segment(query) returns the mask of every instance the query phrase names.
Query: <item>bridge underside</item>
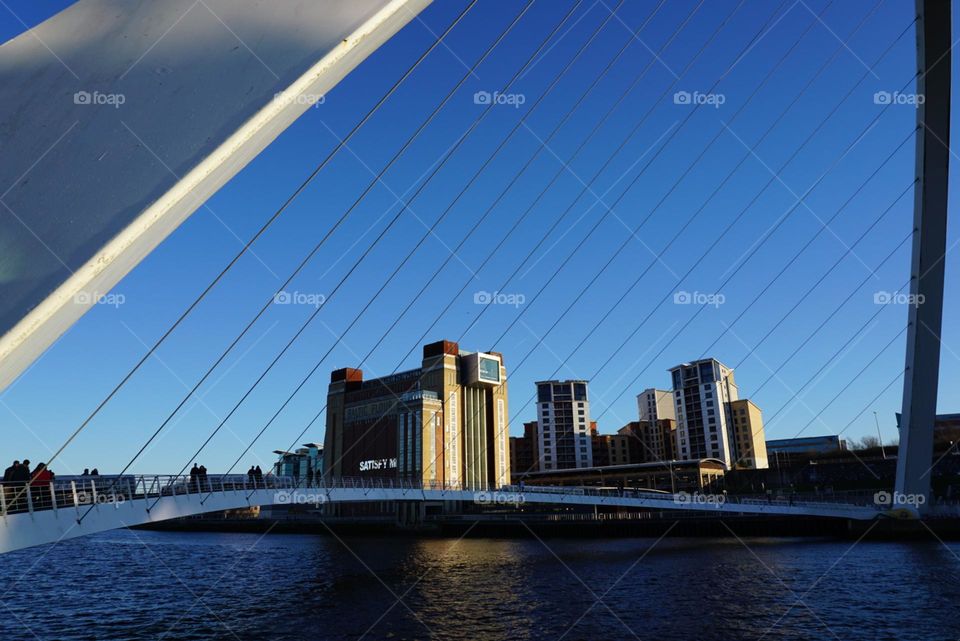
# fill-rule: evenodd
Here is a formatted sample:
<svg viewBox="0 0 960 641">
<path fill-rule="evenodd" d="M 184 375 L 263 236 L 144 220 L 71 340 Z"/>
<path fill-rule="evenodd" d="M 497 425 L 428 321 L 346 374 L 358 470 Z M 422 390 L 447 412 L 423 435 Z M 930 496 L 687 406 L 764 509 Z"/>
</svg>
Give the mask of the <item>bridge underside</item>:
<svg viewBox="0 0 960 641">
<path fill-rule="evenodd" d="M 660 494 L 625 496 L 581 494 L 571 488 L 534 488 L 523 491 L 488 491 L 397 488 L 338 487 L 334 488 L 231 490 L 206 494 L 200 493 L 106 501 L 94 505 L 80 504 L 57 508 L 6 514 L 0 526 L 0 553 L 51 543 L 105 531 L 207 513 L 254 506 L 367 502 L 378 501 L 461 501 L 473 503 L 494 503 L 510 505 L 547 504 L 617 507 L 663 511 L 668 510 L 737 514 L 827 517 L 869 521 L 882 513 L 875 507 L 832 503 L 796 504 L 758 500 L 748 501 L 700 501 L 696 496 Z"/>
<path fill-rule="evenodd" d="M 4 44 L 0 61 L 0 129 L 4 136 L 0 175 L 0 391 L 194 211 L 367 56 L 416 16 L 432 0 L 288 0 L 279 11 L 275 3 L 246 0 L 135 2 L 84 0 Z"/>
</svg>

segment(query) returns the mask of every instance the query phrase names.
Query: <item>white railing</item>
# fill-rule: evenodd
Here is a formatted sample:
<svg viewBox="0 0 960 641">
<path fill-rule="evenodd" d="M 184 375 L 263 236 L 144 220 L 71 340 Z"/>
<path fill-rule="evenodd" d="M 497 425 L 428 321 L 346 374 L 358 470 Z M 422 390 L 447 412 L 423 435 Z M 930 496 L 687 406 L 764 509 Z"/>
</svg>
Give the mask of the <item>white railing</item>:
<svg viewBox="0 0 960 641">
<path fill-rule="evenodd" d="M 649 490 L 563 486 L 526 486 L 516 485 L 476 487 L 457 484 L 433 482 L 421 483 L 409 480 L 376 478 L 344 477 L 325 482 L 321 479 L 276 476 L 271 474 L 263 476 L 233 475 L 140 475 L 61 477 L 51 482 L 23 484 L 4 484 L 0 493 L 0 515 L 47 510 L 92 507 L 98 505 L 190 495 L 207 495 L 219 493 L 244 493 L 248 499 L 256 491 L 311 489 L 317 490 L 352 489 L 389 489 L 407 491 L 491 492 L 533 495 L 547 494 L 568 497 L 596 497 L 650 501 L 662 508 L 664 502 L 679 504 L 687 503 L 687 508 L 713 510 L 722 505 L 727 511 L 736 511 L 736 505 L 754 508 L 768 506 L 808 509 L 827 513 L 865 507 L 879 508 L 864 497 L 784 496 L 739 496 L 735 495 L 681 492 L 674 494 Z"/>
<path fill-rule="evenodd" d="M 199 494 L 204 495 L 219 493 L 249 493 L 266 490 L 329 489 L 345 488 L 356 489 L 382 489 L 455 491 L 471 489 L 459 485 L 433 482 L 424 484 L 403 480 L 344 477 L 325 484 L 319 479 L 275 476 L 271 474 L 262 476 L 234 475 L 145 475 L 61 477 L 49 482 L 13 483 L 0 483 L 0 515 L 66 508 L 81 508 L 104 504 L 116 504 L 130 501 Z"/>
</svg>

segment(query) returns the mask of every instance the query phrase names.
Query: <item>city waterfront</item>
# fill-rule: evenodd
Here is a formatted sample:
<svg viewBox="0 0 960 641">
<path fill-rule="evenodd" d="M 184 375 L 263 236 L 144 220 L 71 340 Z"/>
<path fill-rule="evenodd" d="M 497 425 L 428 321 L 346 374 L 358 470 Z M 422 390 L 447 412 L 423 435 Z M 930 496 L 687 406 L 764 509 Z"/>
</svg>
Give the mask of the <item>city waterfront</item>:
<svg viewBox="0 0 960 641">
<path fill-rule="evenodd" d="M 77 639 L 656 639 L 952 639 L 960 635 L 960 543 L 890 543 L 808 539 L 664 538 L 594 540 L 377 537 L 188 533 L 121 530 L 0 556 L 3 575 L 2 601 L 8 614 L 0 620 L 0 639 Z"/>
<path fill-rule="evenodd" d="M 960 226 L 948 224 L 954 148 L 955 7 L 960 1 L 578 0 L 164 0 L 0 0 L 0 434 L 0 641 L 441 640 L 960 641 L 960 289 Z"/>
</svg>

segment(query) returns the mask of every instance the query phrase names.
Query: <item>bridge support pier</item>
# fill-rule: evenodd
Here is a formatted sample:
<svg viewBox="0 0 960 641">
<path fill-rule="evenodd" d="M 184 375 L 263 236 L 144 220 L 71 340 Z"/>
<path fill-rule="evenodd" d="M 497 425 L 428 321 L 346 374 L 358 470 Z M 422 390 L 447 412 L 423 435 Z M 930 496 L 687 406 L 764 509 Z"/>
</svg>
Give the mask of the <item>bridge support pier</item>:
<svg viewBox="0 0 960 641">
<path fill-rule="evenodd" d="M 923 510 L 912 506 L 917 504 L 916 497 L 924 495 L 929 506 L 930 482 L 939 375 L 940 339 L 942 323 L 946 237 L 950 129 L 951 71 L 951 0 L 916 0 L 918 76 L 916 90 L 925 100 L 917 106 L 916 177 L 909 309 L 900 438 L 894 501 L 894 507 L 906 508 L 918 515 Z"/>
</svg>

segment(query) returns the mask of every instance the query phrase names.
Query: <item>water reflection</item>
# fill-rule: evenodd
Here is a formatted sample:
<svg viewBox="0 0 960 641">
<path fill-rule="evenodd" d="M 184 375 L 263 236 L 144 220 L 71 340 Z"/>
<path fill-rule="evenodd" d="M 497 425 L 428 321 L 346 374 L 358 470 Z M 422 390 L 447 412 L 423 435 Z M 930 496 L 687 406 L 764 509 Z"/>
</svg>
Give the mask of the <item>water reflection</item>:
<svg viewBox="0 0 960 641">
<path fill-rule="evenodd" d="M 960 630 L 956 604 L 960 598 L 960 545 L 769 539 L 663 539 L 570 540 L 420 539 L 411 537 L 337 538 L 296 535 L 188 534 L 119 531 L 0 557 L 0 599 L 8 616 L 0 618 L 0 639 L 260 639 L 612 639 L 807 639 L 958 638 Z"/>
</svg>

